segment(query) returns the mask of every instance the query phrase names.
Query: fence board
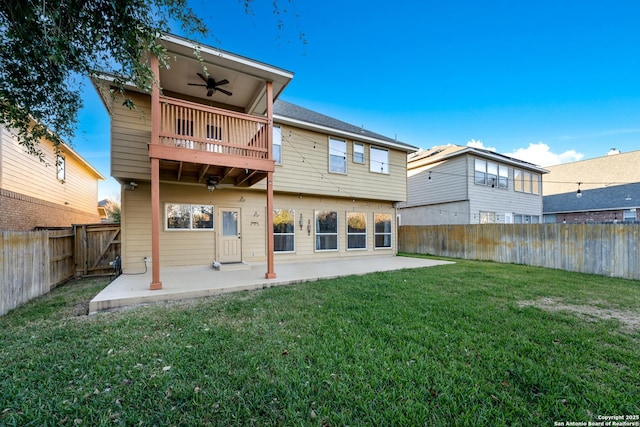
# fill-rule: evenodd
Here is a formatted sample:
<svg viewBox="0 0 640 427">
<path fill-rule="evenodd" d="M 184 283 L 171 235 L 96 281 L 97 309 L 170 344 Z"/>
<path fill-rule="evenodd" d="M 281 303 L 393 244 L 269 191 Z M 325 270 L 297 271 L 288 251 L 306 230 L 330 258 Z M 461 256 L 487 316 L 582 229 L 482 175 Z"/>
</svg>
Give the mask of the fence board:
<svg viewBox="0 0 640 427">
<path fill-rule="evenodd" d="M 497 262 L 521 264 L 632 279 L 640 281 L 640 224 L 482 224 L 471 225 L 400 226 L 398 233 L 398 247 L 401 252 L 427 254 L 466 259 L 488 260 Z"/>
</svg>

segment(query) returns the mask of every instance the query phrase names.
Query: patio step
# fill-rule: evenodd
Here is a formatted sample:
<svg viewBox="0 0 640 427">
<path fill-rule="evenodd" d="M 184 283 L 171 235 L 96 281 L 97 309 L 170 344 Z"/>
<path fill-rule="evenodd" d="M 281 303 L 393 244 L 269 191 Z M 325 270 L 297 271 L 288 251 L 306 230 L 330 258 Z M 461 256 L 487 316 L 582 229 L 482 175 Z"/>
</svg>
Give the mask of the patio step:
<svg viewBox="0 0 640 427">
<path fill-rule="evenodd" d="M 237 263 L 217 263 L 214 267 L 216 270 L 221 271 L 236 271 L 249 270 L 251 269 L 251 265 L 247 263 L 243 262 L 239 262 Z"/>
</svg>

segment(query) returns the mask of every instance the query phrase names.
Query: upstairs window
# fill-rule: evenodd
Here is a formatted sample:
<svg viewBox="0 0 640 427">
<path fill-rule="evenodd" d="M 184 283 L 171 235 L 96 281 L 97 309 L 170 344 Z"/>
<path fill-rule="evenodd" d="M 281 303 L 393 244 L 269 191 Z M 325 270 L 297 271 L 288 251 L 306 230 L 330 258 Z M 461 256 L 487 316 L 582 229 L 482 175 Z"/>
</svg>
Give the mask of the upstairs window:
<svg viewBox="0 0 640 427">
<path fill-rule="evenodd" d="M 370 152 L 370 172 L 380 173 L 385 174 L 389 174 L 389 154 L 388 150 L 381 149 L 376 147 L 371 147 Z"/>
<path fill-rule="evenodd" d="M 363 164 L 365 163 L 364 150 L 364 145 L 360 143 L 354 143 L 353 146 L 353 161 L 354 163 Z"/>
<path fill-rule="evenodd" d="M 329 137 L 329 172 L 335 173 L 346 174 L 347 172 L 346 158 L 347 150 L 347 146 L 346 141 Z"/>
<path fill-rule="evenodd" d="M 475 159 L 474 168 L 474 183 L 480 185 L 487 185 L 486 167 L 486 161 L 481 159 Z"/>
<path fill-rule="evenodd" d="M 280 126 L 273 126 L 273 158 L 276 164 L 282 164 L 282 131 Z"/>
<path fill-rule="evenodd" d="M 498 188 L 508 189 L 508 172 L 509 171 L 508 167 L 503 165 L 499 165 L 498 170 Z"/>
</svg>

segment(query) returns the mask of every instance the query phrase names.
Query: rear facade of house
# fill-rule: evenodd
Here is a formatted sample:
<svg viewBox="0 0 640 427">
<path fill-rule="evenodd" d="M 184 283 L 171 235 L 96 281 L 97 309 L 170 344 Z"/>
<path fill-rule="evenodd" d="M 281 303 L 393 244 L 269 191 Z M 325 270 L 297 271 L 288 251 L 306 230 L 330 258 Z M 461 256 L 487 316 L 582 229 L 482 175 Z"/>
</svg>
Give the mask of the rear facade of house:
<svg viewBox="0 0 640 427">
<path fill-rule="evenodd" d="M 177 64 L 158 74 L 163 93 L 156 97 L 131 90 L 126 94 L 135 102 L 136 111 L 130 110 L 108 96 L 102 96 L 111 117 L 111 173 L 122 185 L 122 257 L 124 272 L 141 272 L 151 263 L 169 267 L 243 263 L 267 263 L 267 277 L 276 277 L 268 263 L 352 256 L 394 255 L 396 251 L 396 203 L 406 200 L 406 156 L 414 147 L 289 103 L 276 99 L 294 75 L 289 72 L 212 48 L 201 48 L 200 53 L 214 84 L 203 73 L 201 64 L 192 54 L 190 41 L 167 35 L 162 40 L 170 53 L 177 53 Z M 107 78 L 94 82 L 99 91 L 109 90 Z M 153 256 L 155 234 L 158 254 Z M 154 232 L 153 217 L 160 224 Z M 154 158 L 158 165 L 154 176 Z"/>
</svg>

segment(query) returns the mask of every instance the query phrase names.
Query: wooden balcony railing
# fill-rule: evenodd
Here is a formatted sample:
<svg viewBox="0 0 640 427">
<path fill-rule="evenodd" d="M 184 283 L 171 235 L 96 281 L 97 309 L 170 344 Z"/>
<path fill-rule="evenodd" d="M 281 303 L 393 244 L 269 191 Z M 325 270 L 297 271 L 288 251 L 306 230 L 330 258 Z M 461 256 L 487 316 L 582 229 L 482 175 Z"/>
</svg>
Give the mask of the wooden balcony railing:
<svg viewBox="0 0 640 427">
<path fill-rule="evenodd" d="M 160 144 L 188 149 L 212 152 L 259 159 L 270 159 L 267 136 L 268 122 L 266 117 L 254 116 L 167 97 L 160 97 L 161 117 L 159 140 Z"/>
</svg>

